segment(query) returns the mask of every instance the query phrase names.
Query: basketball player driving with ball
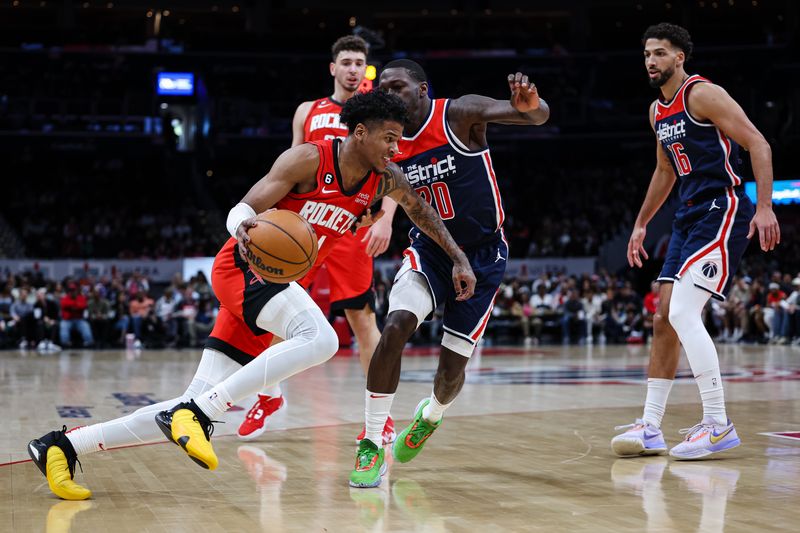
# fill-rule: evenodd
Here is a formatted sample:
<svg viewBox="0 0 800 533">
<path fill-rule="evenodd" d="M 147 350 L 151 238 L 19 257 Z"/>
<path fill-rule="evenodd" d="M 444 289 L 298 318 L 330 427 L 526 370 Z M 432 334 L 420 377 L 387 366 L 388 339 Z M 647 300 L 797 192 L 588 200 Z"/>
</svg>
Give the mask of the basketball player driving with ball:
<svg viewBox="0 0 800 533">
<path fill-rule="evenodd" d="M 51 490 L 62 499 L 79 500 L 91 497 L 91 491 L 73 482 L 74 468 L 78 456 L 106 449 L 163 440 L 162 434 L 183 448 L 193 461 L 212 471 L 219 463 L 210 441 L 214 421 L 237 402 L 270 385 L 330 359 L 338 348 L 338 338 L 318 306 L 298 283 L 268 283 L 252 272 L 241 253 L 257 213 L 275 207 L 308 214 L 310 202 L 335 206 L 342 217 L 317 217 L 311 222 L 320 239 L 319 257 L 365 213 L 373 202 L 388 195 L 404 209 L 415 225 L 440 247 L 452 263 L 452 282 L 458 301 L 468 300 L 474 293 L 476 278 L 463 251 L 459 248 L 434 209 L 414 192 L 399 167 L 390 160 L 396 155 L 407 112 L 401 99 L 382 91 L 355 95 L 344 105 L 340 119 L 348 125 L 348 136 L 343 140 L 337 139 L 304 144 L 290 149 L 278 157 L 270 170 L 229 213 L 226 226 L 231 236 L 216 257 L 212 272 L 212 287 L 222 306 L 192 382 L 182 396 L 142 408 L 127 416 L 111 421 L 66 431 L 66 427 L 29 442 L 28 450 L 32 459 L 46 477 Z M 269 348 L 268 333 L 286 340 Z M 368 214 L 366 224 L 378 218 Z"/>
</svg>

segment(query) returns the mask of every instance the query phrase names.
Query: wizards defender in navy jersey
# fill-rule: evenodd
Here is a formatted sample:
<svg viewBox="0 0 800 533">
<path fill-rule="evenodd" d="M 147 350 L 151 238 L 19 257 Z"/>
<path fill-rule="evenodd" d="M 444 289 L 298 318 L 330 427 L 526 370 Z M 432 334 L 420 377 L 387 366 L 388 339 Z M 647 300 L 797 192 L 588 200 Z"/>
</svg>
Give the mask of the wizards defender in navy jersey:
<svg viewBox="0 0 800 533">
<path fill-rule="evenodd" d="M 459 297 L 450 280 L 451 263 L 416 226 L 410 232 L 411 243 L 391 291 L 387 321 L 369 369 L 366 396 L 366 435 L 357 452 L 356 466 L 350 477 L 350 485 L 360 487 L 378 486 L 383 465 L 382 452 L 379 448 L 380 434 L 399 382 L 402 350 L 418 326 L 440 303 L 444 304 L 444 330 L 438 367 L 431 396 L 422 400 L 415 411 L 413 422 L 395 440 L 392 453 L 397 461 L 406 462 L 415 457 L 431 434 L 441 423 L 443 412 L 453 401 L 464 383 L 464 369 L 489 320 L 496 293 L 505 273 L 508 250 L 502 228 L 505 216 L 486 138 L 487 123 L 522 125 L 540 125 L 549 118 L 548 108 L 526 76 L 519 73 L 509 75 L 510 102 L 476 95 L 469 95 L 454 99 L 430 99 L 425 71 L 412 60 L 396 60 L 386 65 L 379 79 L 380 88 L 401 97 L 408 109 L 409 115 L 395 160 L 416 192 L 435 207 L 448 230 L 467 256 L 477 279 L 473 297 L 468 300 Z"/>
<path fill-rule="evenodd" d="M 724 299 L 731 280 L 751 237 L 757 232 L 762 250 L 772 250 L 780 241 L 780 230 L 771 203 L 773 177 L 770 145 L 725 90 L 700 76 L 686 74 L 684 65 L 691 55 L 692 45 L 688 32 L 679 26 L 664 23 L 649 27 L 643 37 L 645 64 L 651 87 L 660 89 L 660 97 L 650 105 L 649 117 L 657 139 L 657 165 L 628 244 L 629 265 L 640 267 L 648 257 L 643 245 L 647 225 L 666 199 L 677 180 L 681 204 L 675 216 L 672 235 L 661 275 L 659 310 L 654 318 L 654 337 L 650 360 L 647 396 L 643 415 L 612 440 L 612 448 L 619 455 L 649 455 L 667 452 L 660 426 L 677 367 L 682 343 L 700 391 L 704 415 L 700 423 L 685 431 L 686 438 L 669 452 L 676 459 L 697 459 L 738 446 L 740 441 L 726 411 L 718 358 L 714 343 L 702 323 L 701 312 L 710 297 Z M 756 206 L 744 195 L 738 161 L 739 146 L 749 151 L 758 191 Z"/>
</svg>

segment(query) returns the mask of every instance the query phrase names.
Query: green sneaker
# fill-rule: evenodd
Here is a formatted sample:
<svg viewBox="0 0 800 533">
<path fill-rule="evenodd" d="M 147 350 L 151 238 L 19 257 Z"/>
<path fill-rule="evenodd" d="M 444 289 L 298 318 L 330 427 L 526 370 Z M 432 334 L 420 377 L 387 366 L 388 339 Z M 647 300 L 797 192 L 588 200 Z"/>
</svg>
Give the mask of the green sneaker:
<svg viewBox="0 0 800 533">
<path fill-rule="evenodd" d="M 362 488 L 375 487 L 379 486 L 381 482 L 381 476 L 385 473 L 387 468 L 384 459 L 384 449 L 379 447 L 370 440 L 365 438 L 360 443 L 357 452 L 355 468 L 350 474 L 349 485 L 352 487 Z"/>
<path fill-rule="evenodd" d="M 404 463 L 413 459 L 422 449 L 425 442 L 441 424 L 441 420 L 435 424 L 428 422 L 422 418 L 422 413 L 425 406 L 429 403 L 430 399 L 426 398 L 421 401 L 417 406 L 413 422 L 401 433 L 397 436 L 392 449 L 394 458 L 398 461 Z"/>
</svg>

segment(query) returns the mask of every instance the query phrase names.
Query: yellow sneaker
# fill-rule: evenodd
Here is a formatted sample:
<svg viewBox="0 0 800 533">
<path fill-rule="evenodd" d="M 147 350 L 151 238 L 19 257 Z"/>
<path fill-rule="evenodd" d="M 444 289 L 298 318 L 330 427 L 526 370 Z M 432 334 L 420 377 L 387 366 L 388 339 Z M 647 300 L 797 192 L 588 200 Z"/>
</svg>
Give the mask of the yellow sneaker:
<svg viewBox="0 0 800 533">
<path fill-rule="evenodd" d="M 218 459 L 210 442 L 210 437 L 213 432 L 213 425 L 209 418 L 197 407 L 193 400 L 188 403 L 181 403 L 169 410 L 160 412 L 155 416 L 155 420 L 167 439 L 182 447 L 192 460 L 204 468 L 211 470 L 217 469 Z"/>
<path fill-rule="evenodd" d="M 85 500 L 92 496 L 91 491 L 79 485 L 73 481 L 75 464 L 77 460 L 77 455 L 69 439 L 65 435 L 67 426 L 63 426 L 62 430 L 51 432 L 38 439 L 31 440 L 28 445 L 28 452 L 31 458 L 46 478 L 50 489 L 57 496 L 66 500 Z"/>
</svg>

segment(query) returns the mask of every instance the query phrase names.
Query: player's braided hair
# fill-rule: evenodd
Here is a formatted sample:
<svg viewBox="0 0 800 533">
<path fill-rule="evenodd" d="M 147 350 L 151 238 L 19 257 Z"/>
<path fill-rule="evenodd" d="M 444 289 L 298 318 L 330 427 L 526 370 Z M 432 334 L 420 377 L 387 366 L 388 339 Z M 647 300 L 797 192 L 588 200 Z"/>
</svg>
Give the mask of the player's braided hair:
<svg viewBox="0 0 800 533">
<path fill-rule="evenodd" d="M 353 35 L 348 35 L 338 38 L 333 44 L 331 48 L 333 62 L 335 62 L 339 53 L 343 51 L 348 51 L 361 52 L 365 54 L 365 57 L 368 53 L 368 44 L 363 38 Z"/>
<path fill-rule="evenodd" d="M 365 124 L 390 120 L 403 124 L 407 121 L 407 113 L 404 102 L 397 96 L 378 89 L 365 93 L 358 93 L 346 101 L 340 113 L 340 122 L 347 124 L 349 132 L 353 132 L 359 123 Z"/>
<path fill-rule="evenodd" d="M 693 48 L 693 44 L 689 33 L 684 27 L 669 23 L 664 22 L 648 27 L 642 38 L 642 44 L 644 45 L 648 39 L 664 39 L 669 41 L 674 46 L 682 50 L 685 54 L 686 62 L 690 59 Z"/>
</svg>

